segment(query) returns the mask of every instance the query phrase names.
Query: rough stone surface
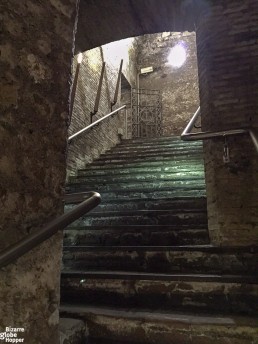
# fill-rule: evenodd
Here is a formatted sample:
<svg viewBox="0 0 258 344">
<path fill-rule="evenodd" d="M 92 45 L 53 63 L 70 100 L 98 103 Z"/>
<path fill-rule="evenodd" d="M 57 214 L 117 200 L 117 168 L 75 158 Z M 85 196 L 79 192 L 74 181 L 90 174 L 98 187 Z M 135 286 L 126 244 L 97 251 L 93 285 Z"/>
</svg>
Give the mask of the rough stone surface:
<svg viewBox="0 0 258 344">
<path fill-rule="evenodd" d="M 257 211 L 258 203 L 258 166 L 257 153 L 251 142 L 249 137 L 235 137 L 228 140 L 230 155 L 230 162 L 226 164 L 223 163 L 223 140 L 218 140 L 205 143 L 206 163 L 205 162 L 208 214 L 209 233 L 212 243 L 219 245 L 246 245 L 258 243 L 258 215 Z"/>
<path fill-rule="evenodd" d="M 88 342 L 87 339 L 87 331 L 85 323 L 81 320 L 70 318 L 61 318 L 60 321 L 60 344 L 85 344 Z"/>
<path fill-rule="evenodd" d="M 158 0 L 124 0 L 121 3 L 116 0 L 110 0 L 106 3 L 101 0 L 82 0 L 78 29 L 76 40 L 77 51 L 84 51 L 110 42 L 128 37 L 133 37 L 148 34 L 167 31 L 176 31 L 178 32 L 195 30 L 196 22 L 199 16 L 200 16 L 209 9 L 206 1 L 186 0 L 163 0 L 162 3 Z M 92 18 L 99 18 L 101 12 L 101 20 L 92 20 Z"/>
<path fill-rule="evenodd" d="M 62 213 L 62 197 L 65 178 L 65 158 L 68 117 L 68 108 L 70 69 L 73 41 L 73 33 L 77 4 L 77 0 L 52 0 L 47 2 L 26 0 L 20 2 L 2 0 L 0 7 L 0 68 L 1 72 L 0 85 L 0 110 L 1 114 L 0 125 L 0 206 L 1 210 L 0 229 L 0 249 L 5 248 L 30 233 L 37 231 L 41 226 Z M 0 274 L 0 332 L 5 331 L 5 326 L 24 327 L 24 342 L 33 344 L 58 343 L 59 303 L 59 281 L 61 250 L 61 236 L 58 234 L 14 263 L 3 269 Z"/>
<path fill-rule="evenodd" d="M 161 91 L 162 97 L 162 127 L 164 136 L 175 135 L 180 135 L 190 119 L 192 114 L 196 111 L 199 105 L 199 99 L 198 76 L 196 50 L 195 33 L 186 32 L 182 33 L 163 32 L 165 33 L 152 35 L 146 35 L 138 38 L 138 70 L 145 67 L 153 67 L 153 72 L 146 74 L 140 75 L 140 88 L 147 89 L 157 89 Z M 186 62 L 179 68 L 171 66 L 168 61 L 168 57 L 171 49 L 179 43 L 186 49 Z"/>
<path fill-rule="evenodd" d="M 258 5 L 257 1 L 251 0 L 247 2 L 237 1 L 214 1 L 210 3 L 210 11 L 200 22 L 197 28 L 197 45 L 201 107 L 202 111 L 202 129 L 211 131 L 252 127 L 257 128 L 257 113 L 258 105 L 257 88 L 258 84 L 257 61 L 258 48 L 257 31 Z M 223 138 L 205 143 L 205 157 L 209 224 L 212 242 L 220 245 L 237 244 L 243 245 L 257 243 L 257 200 L 258 196 L 257 179 L 257 153 L 254 148 L 249 137 L 238 136 L 229 139 L 230 163 L 223 165 Z"/>
<path fill-rule="evenodd" d="M 194 314 L 184 314 L 160 312 L 155 311 L 151 312 L 140 311 L 108 308 L 88 307 L 81 306 L 73 307 L 63 307 L 64 313 L 77 314 L 87 320 L 90 327 L 89 332 L 90 337 L 102 339 L 105 344 L 105 337 L 113 343 L 127 341 L 131 343 L 156 343 L 169 344 L 172 342 L 186 344 L 216 344 L 220 343 L 225 344 L 257 344 L 257 329 L 255 320 L 251 318 L 232 317 L 206 316 L 202 316 Z"/>
</svg>

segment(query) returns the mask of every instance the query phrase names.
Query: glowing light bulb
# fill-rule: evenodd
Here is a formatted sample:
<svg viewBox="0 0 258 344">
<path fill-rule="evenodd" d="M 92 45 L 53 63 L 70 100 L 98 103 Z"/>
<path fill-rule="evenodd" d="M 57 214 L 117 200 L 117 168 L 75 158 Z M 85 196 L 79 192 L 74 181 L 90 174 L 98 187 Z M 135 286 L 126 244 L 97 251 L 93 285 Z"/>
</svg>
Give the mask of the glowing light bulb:
<svg viewBox="0 0 258 344">
<path fill-rule="evenodd" d="M 172 48 L 168 57 L 168 63 L 174 67 L 179 68 L 185 63 L 186 59 L 186 51 L 184 47 L 180 42 L 179 44 L 178 44 Z"/>
<path fill-rule="evenodd" d="M 77 58 L 77 62 L 80 64 L 82 61 L 83 56 L 82 53 L 79 53 Z"/>
</svg>

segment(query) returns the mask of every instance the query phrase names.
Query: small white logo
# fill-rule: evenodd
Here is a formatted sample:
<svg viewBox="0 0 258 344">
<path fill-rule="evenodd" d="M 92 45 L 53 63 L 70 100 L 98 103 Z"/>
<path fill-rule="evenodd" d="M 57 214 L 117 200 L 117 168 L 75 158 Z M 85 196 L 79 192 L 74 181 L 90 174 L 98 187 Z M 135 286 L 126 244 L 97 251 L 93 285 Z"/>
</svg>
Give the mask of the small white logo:
<svg viewBox="0 0 258 344">
<path fill-rule="evenodd" d="M 5 330 L 5 332 L 1 332 L 0 335 L 0 341 L 3 341 L 3 343 L 22 343 L 24 342 L 24 338 L 22 338 L 22 333 L 26 332 L 24 328 L 12 327 L 6 327 Z"/>
</svg>

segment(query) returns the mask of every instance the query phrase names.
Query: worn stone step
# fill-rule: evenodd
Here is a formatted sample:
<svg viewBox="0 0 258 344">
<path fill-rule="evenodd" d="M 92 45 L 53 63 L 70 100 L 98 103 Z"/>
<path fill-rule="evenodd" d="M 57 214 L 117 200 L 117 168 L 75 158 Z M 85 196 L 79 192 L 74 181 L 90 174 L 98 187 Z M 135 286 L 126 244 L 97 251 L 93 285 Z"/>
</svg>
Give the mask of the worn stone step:
<svg viewBox="0 0 258 344">
<path fill-rule="evenodd" d="M 81 320 L 72 318 L 60 318 L 59 322 L 60 338 L 60 344 L 81 344 L 86 343 L 88 335 L 86 327 L 85 322 Z"/>
<path fill-rule="evenodd" d="M 196 198 L 205 197 L 206 195 L 206 188 L 203 186 L 191 186 L 187 187 L 174 187 L 173 189 L 165 187 L 165 188 L 153 191 L 154 190 L 142 189 L 126 190 L 105 191 L 101 189 L 100 194 L 101 192 L 101 197 L 103 202 L 115 201 L 119 199 L 120 200 L 132 200 L 141 198 L 142 199 L 150 199 L 165 198 L 165 197 L 169 198 L 192 197 L 196 196 Z M 88 188 L 82 189 L 84 188 L 74 188 L 76 192 L 80 192 L 89 191 Z M 73 194 L 73 189 L 69 191 Z M 98 188 L 94 187 L 94 190 L 96 190 Z"/>
<path fill-rule="evenodd" d="M 100 245 L 104 246 L 127 245 L 147 245 L 145 246 L 154 245 L 192 245 L 209 244 L 209 234 L 207 228 L 194 228 L 194 226 L 182 226 L 178 227 L 172 226 L 125 226 L 112 226 L 101 227 L 101 226 L 74 228 L 74 229 L 70 227 L 65 230 L 64 235 L 64 246 L 81 245 Z"/>
<path fill-rule="evenodd" d="M 158 190 L 173 189 L 174 192 L 177 189 L 192 189 L 201 188 L 201 189 L 205 188 L 205 181 L 201 178 L 196 179 L 177 180 L 159 181 L 140 181 L 124 182 L 105 184 L 98 183 L 94 186 L 94 190 L 100 192 L 111 191 L 111 192 L 124 190 L 130 192 L 138 190 L 142 190 L 143 192 L 147 190 L 157 191 Z M 66 188 L 67 191 L 72 192 L 84 191 L 86 192 L 92 190 L 93 186 L 92 184 L 84 183 L 79 184 L 75 183 L 73 184 L 68 184 Z"/>
<path fill-rule="evenodd" d="M 167 142 L 156 142 L 128 143 L 124 143 L 123 141 L 119 144 L 115 146 L 108 150 L 108 152 L 114 152 L 122 150 L 126 151 L 131 150 L 131 151 L 136 150 L 136 151 L 141 150 L 146 150 L 144 149 L 151 150 L 173 149 L 181 148 L 192 149 L 203 149 L 203 145 L 202 142 L 195 141 L 189 142 L 177 140 L 173 141 Z"/>
<path fill-rule="evenodd" d="M 169 181 L 176 180 L 180 181 L 199 180 L 204 180 L 204 171 L 190 171 L 188 172 L 166 173 L 149 173 L 133 174 L 122 175 L 110 176 L 90 176 L 92 177 L 86 176 L 70 177 L 68 186 L 71 185 L 81 183 L 91 183 L 108 184 L 112 184 L 122 182 L 122 183 L 129 182 L 136 182 L 141 181 L 146 182 L 159 181 L 157 182 L 164 181 Z"/>
<path fill-rule="evenodd" d="M 190 152 L 194 151 L 198 152 L 203 153 L 203 147 L 201 146 L 195 146 L 189 147 L 185 145 L 180 145 L 176 144 L 178 145 L 172 145 L 146 146 L 142 145 L 138 147 L 126 147 L 120 146 L 118 145 L 102 154 L 102 156 L 106 154 L 111 155 L 124 155 L 128 154 L 129 155 L 133 154 L 137 155 L 148 154 L 152 155 L 154 154 L 159 155 L 163 155 L 163 153 L 169 153 L 176 154 L 176 152 Z"/>
<path fill-rule="evenodd" d="M 121 141 L 121 145 L 140 144 L 147 143 L 152 144 L 158 144 L 158 145 L 165 142 L 169 143 L 173 143 L 182 142 L 191 145 L 195 143 L 198 144 L 202 144 L 202 141 L 188 142 L 181 140 L 181 137 L 172 135 L 172 136 L 153 137 L 151 138 L 138 138 L 124 139 Z"/>
<path fill-rule="evenodd" d="M 95 208 L 90 212 L 92 213 L 102 211 L 109 211 L 132 210 L 157 210 L 172 209 L 170 210 L 183 209 L 188 210 L 195 209 L 199 209 L 206 210 L 207 206 L 207 201 L 206 197 L 192 197 L 179 197 L 172 198 L 166 197 L 153 199 L 149 198 L 144 198 L 120 199 L 107 201 L 103 201 Z M 83 193 L 70 194 L 71 198 L 70 201 L 66 195 L 65 211 L 71 209 L 78 203 L 82 202 L 83 198 L 86 195 Z"/>
<path fill-rule="evenodd" d="M 64 265 L 66 269 L 86 270 L 84 269 L 95 270 L 107 270 L 114 271 L 119 270 L 126 271 L 149 272 L 177 273 L 230 274 L 256 275 L 258 266 L 258 257 L 257 248 L 241 247 L 215 247 L 207 245 L 194 246 L 153 246 L 149 247 L 143 246 L 112 246 L 108 247 L 96 246 L 64 246 Z"/>
<path fill-rule="evenodd" d="M 192 197 L 186 197 L 184 198 L 179 198 L 173 199 L 165 198 L 157 199 L 151 200 L 153 199 L 134 199 L 130 200 L 120 199 L 116 201 L 109 201 L 103 202 L 98 206 L 90 213 L 101 211 L 109 211 L 132 210 L 160 210 L 169 209 L 174 210 L 178 209 L 191 210 L 195 210 L 199 209 L 202 210 L 206 210 L 207 206 L 207 201 L 205 197 L 196 198 Z M 71 208 L 72 204 L 68 207 Z"/>
<path fill-rule="evenodd" d="M 93 226 L 99 225 L 97 226 L 118 225 L 122 226 L 125 225 L 149 225 L 153 224 L 164 225 L 171 223 L 171 224 L 184 225 L 191 225 L 198 224 L 203 226 L 207 226 L 207 215 L 206 211 L 202 211 L 198 210 L 191 211 L 183 210 L 184 209 L 176 211 L 168 210 L 147 210 L 108 212 L 95 212 L 89 213 L 83 216 L 72 224 L 71 227 Z"/>
<path fill-rule="evenodd" d="M 95 160 L 92 164 L 93 166 L 106 164 L 127 163 L 150 162 L 154 162 L 158 161 L 161 163 L 164 161 L 177 161 L 181 159 L 182 157 L 182 160 L 189 160 L 187 159 L 194 158 L 203 159 L 203 154 L 199 152 L 181 152 L 183 153 L 173 154 L 167 154 L 163 156 L 160 156 L 155 154 L 152 156 L 132 156 L 127 156 L 129 155 L 121 156 L 117 155 L 119 156 L 114 155 L 114 156 L 109 158 L 107 157 L 101 157 Z"/>
<path fill-rule="evenodd" d="M 82 305 L 76 305 L 62 304 L 60 313 L 64 316 L 74 316 L 85 320 L 89 329 L 90 340 L 95 340 L 102 339 L 104 344 L 107 340 L 117 344 L 128 340 L 132 344 L 141 343 L 148 344 L 152 343 L 167 344 L 175 343 L 180 344 L 257 344 L 257 319 L 254 317 L 230 316 L 224 316 L 219 313 L 210 315 L 196 315 L 196 313 L 191 313 L 183 314 L 179 312 L 167 312 L 136 309 L 117 309 L 109 307 L 94 307 Z"/>
<path fill-rule="evenodd" d="M 165 174 L 182 173 L 195 172 L 204 173 L 204 166 L 202 161 L 195 164 L 182 164 L 180 165 L 174 164 L 174 166 L 164 165 L 156 166 L 130 167 L 132 166 L 116 168 L 114 165 L 112 169 L 108 166 L 106 166 L 101 169 L 98 167 L 95 169 L 90 167 L 85 169 L 79 170 L 77 177 L 96 176 L 96 175 L 101 176 L 110 176 L 115 177 L 113 176 L 128 175 L 140 175 L 141 173 L 146 174 Z"/>
<path fill-rule="evenodd" d="M 134 159 L 147 158 L 149 159 L 153 157 L 155 158 L 157 157 L 161 158 L 168 157 L 174 157 L 188 155 L 186 156 L 193 155 L 202 155 L 203 151 L 201 149 L 191 148 L 193 149 L 182 148 L 180 149 L 179 148 L 172 150 L 173 149 L 167 150 L 155 150 L 157 151 L 150 150 L 146 150 L 138 151 L 130 150 L 123 152 L 122 151 L 108 152 L 105 153 L 100 155 L 100 157 L 95 161 L 105 160 L 105 161 L 109 160 L 113 160 L 120 159 L 118 160 L 129 159 Z"/>
<path fill-rule="evenodd" d="M 186 168 L 193 167 L 199 166 L 197 167 L 203 166 L 203 158 L 198 156 L 192 157 L 194 156 L 190 156 L 189 158 L 182 160 L 184 159 L 169 159 L 161 161 L 156 161 L 145 159 L 147 160 L 141 161 L 135 162 L 135 161 L 115 163 L 111 163 L 109 164 L 105 163 L 101 163 L 95 164 L 94 162 L 86 168 L 81 170 L 81 171 L 85 171 L 103 169 L 116 169 L 133 168 L 148 167 L 146 168 L 153 167 L 157 167 L 162 168 L 167 167 L 171 167 Z"/>
<path fill-rule="evenodd" d="M 176 310 L 203 312 L 219 312 L 223 309 L 224 314 L 231 313 L 254 314 L 258 314 L 258 278 L 254 276 L 211 275 L 159 274 L 141 274 L 137 273 L 96 271 L 91 272 L 83 271 L 68 272 L 64 271 L 61 278 L 62 302 L 68 302 L 72 300 L 75 303 L 82 303 L 103 306 L 146 308 L 151 309 Z"/>
</svg>

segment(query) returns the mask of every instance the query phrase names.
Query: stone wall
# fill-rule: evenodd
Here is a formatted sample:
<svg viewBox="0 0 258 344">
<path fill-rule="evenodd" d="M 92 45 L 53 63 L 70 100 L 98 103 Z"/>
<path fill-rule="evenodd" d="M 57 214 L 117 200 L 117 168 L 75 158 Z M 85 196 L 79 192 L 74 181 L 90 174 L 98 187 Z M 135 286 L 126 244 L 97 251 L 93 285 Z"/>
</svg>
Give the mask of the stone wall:
<svg viewBox="0 0 258 344">
<path fill-rule="evenodd" d="M 30 1 L 1 0 L 0 17 L 0 68 L 1 72 L 0 87 L 0 205 L 1 210 L 0 227 L 0 251 L 35 231 L 63 212 L 62 196 L 65 179 L 65 157 L 68 120 L 68 107 L 70 72 L 70 65 L 73 43 L 73 34 L 77 4 L 77 0 L 51 0 L 46 2 Z M 25 343 L 36 344 L 59 343 L 58 326 L 59 289 L 61 250 L 61 235 L 59 234 L 0 271 L 0 332 L 5 331 L 5 326 L 22 327 L 26 330 L 20 337 L 25 339 Z"/>
<path fill-rule="evenodd" d="M 257 61 L 258 51 L 258 30 L 257 26 L 258 14 L 258 3 L 254 0 L 245 2 L 238 0 L 232 2 L 220 0 L 211 2 L 207 15 L 203 16 L 197 28 L 197 44 L 200 85 L 200 97 L 202 113 L 202 124 L 203 130 L 218 130 L 257 127 L 258 121 L 258 99 L 257 95 L 258 85 Z M 254 244 L 258 242 L 258 224 L 257 201 L 258 197 L 257 178 L 257 156 L 249 137 L 238 136 L 229 139 L 230 155 L 231 162 L 224 165 L 222 161 L 223 153 L 223 139 L 211 140 L 205 144 L 205 153 L 209 226 L 212 242 L 222 245 L 229 244 Z"/>
<path fill-rule="evenodd" d="M 133 39 L 112 43 L 105 46 L 96 48 L 83 53 L 83 58 L 80 69 L 71 123 L 69 129 L 69 136 L 90 124 L 90 113 L 93 112 L 103 61 L 106 61 L 106 70 L 103 82 L 98 113 L 93 118 L 93 122 L 111 112 L 111 102 L 113 101 L 121 59 L 124 59 L 123 68 L 123 72 L 133 85 L 135 82 L 135 67 L 132 62 L 132 58 L 135 53 L 135 47 Z M 121 137 L 125 135 L 125 114 L 123 109 L 120 113 L 106 120 L 97 127 L 74 139 L 69 146 L 67 164 L 67 176 L 71 175 L 75 175 L 77 170 L 84 167 L 98 157 L 99 155 L 120 142 Z M 113 110 L 125 104 L 120 102 L 121 90 L 120 90 L 117 104 L 113 108 Z M 74 62 L 74 72 L 76 69 L 77 59 L 75 57 Z"/>
<path fill-rule="evenodd" d="M 175 33 L 165 32 L 160 34 L 146 35 L 138 38 L 139 51 L 138 56 L 138 72 L 141 68 L 153 66 L 153 72 L 146 74 L 140 75 L 140 88 L 153 89 L 157 89 L 161 91 L 162 95 L 162 114 L 163 118 L 162 122 L 163 132 L 163 136 L 176 135 L 180 135 L 194 112 L 195 112 L 199 105 L 199 99 L 198 76 L 196 50 L 195 33 L 183 32 L 185 33 Z M 178 44 L 182 44 L 186 51 L 186 62 L 179 68 L 171 66 L 168 62 L 168 58 L 171 49 Z"/>
</svg>

